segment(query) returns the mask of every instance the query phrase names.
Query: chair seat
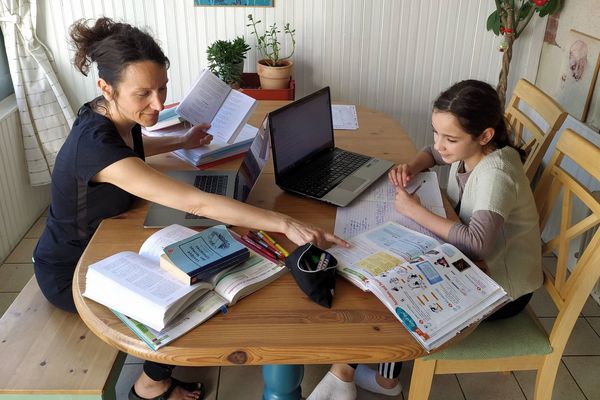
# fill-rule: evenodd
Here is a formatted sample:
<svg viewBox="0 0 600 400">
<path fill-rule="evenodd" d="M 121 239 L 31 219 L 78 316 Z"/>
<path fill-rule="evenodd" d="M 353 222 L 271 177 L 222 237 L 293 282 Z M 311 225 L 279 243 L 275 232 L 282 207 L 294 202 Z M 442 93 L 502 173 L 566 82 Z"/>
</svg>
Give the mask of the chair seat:
<svg viewBox="0 0 600 400">
<path fill-rule="evenodd" d="M 526 310 L 513 317 L 500 320 L 482 322 L 475 330 L 463 340 L 456 344 L 438 352 L 422 357 L 423 360 L 467 360 L 500 358 L 527 355 L 544 355 L 553 352 L 546 333 Z"/>
</svg>

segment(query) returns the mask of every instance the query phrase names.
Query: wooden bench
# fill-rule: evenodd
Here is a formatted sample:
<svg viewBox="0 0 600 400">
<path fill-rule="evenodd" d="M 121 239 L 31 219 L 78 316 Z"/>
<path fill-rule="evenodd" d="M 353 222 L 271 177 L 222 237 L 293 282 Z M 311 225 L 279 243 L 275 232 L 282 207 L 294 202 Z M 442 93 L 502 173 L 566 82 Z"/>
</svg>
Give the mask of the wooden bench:
<svg viewBox="0 0 600 400">
<path fill-rule="evenodd" d="M 64 400 L 87 399 L 116 399 L 115 385 L 125 360 L 126 355 L 104 343 L 90 331 L 77 314 L 68 313 L 60 310 L 49 304 L 42 294 L 34 276 L 27 284 L 0 320 L 0 400 L 32 399 L 56 399 Z"/>
</svg>

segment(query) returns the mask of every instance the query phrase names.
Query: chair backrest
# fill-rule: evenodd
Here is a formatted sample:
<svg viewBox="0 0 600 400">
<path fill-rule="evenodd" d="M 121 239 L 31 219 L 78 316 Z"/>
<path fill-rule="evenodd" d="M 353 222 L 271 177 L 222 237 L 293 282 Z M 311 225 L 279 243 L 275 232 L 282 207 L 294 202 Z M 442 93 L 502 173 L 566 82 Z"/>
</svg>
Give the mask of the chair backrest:
<svg viewBox="0 0 600 400">
<path fill-rule="evenodd" d="M 567 116 L 567 112 L 554 100 L 528 81 L 520 78 L 515 88 L 511 99 L 505 111 L 505 116 L 513 131 L 514 136 L 513 142 L 527 152 L 527 158 L 524 165 L 527 176 L 531 182 L 551 141 Z M 545 120 L 548 125 L 546 130 L 541 129 L 519 106 L 524 102 Z M 525 129 L 530 135 L 525 137 L 524 133 Z"/>
<path fill-rule="evenodd" d="M 551 346 L 562 353 L 570 334 L 583 306 L 600 275 L 600 229 L 596 229 L 583 253 L 579 257 L 575 265 L 569 271 L 568 264 L 570 243 L 600 224 L 600 201 L 571 175 L 560 166 L 565 156 L 593 178 L 600 182 L 600 148 L 568 128 L 561 135 L 557 143 L 555 151 L 545 169 L 535 190 L 535 198 L 540 218 L 540 225 L 543 230 L 555 206 L 560 208 L 560 229 L 557 235 L 546 242 L 542 248 L 544 255 L 554 251 L 557 257 L 556 271 L 553 278 L 546 270 L 544 285 L 559 310 L 557 318 L 550 335 Z M 573 206 L 589 208 L 589 215 L 573 222 L 572 214 Z"/>
</svg>

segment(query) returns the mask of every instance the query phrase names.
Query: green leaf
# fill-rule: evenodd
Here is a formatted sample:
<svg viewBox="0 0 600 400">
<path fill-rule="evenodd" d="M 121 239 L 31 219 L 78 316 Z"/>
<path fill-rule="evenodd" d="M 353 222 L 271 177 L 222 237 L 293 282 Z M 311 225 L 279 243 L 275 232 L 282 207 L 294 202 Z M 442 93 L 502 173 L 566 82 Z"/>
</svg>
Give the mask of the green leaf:
<svg viewBox="0 0 600 400">
<path fill-rule="evenodd" d="M 518 20 L 523 20 L 527 17 L 530 12 L 533 4 L 528 1 L 526 1 L 521 7 L 518 14 Z"/>
<path fill-rule="evenodd" d="M 493 11 L 488 17 L 486 25 L 488 31 L 493 31 L 494 34 L 498 36 L 500 33 L 500 19 L 499 15 L 498 10 Z"/>
</svg>

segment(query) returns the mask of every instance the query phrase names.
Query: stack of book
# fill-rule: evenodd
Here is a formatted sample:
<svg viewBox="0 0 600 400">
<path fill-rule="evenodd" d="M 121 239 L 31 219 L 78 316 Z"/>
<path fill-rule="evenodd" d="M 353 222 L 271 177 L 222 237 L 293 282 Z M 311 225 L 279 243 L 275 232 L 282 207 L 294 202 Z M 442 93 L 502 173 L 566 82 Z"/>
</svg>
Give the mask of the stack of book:
<svg viewBox="0 0 600 400">
<path fill-rule="evenodd" d="M 176 156 L 193 165 L 207 168 L 245 153 L 249 148 L 259 129 L 246 123 L 257 104 L 256 100 L 238 91 L 231 88 L 208 70 L 204 70 L 180 103 L 167 108 L 160 113 L 158 122 L 154 126 L 143 129 L 143 133 L 148 136 L 160 136 L 183 135 L 192 125 L 205 124 L 211 124 L 207 132 L 213 136 L 213 141 L 210 145 L 191 149 L 180 149 L 173 152 Z"/>
<path fill-rule="evenodd" d="M 160 257 L 160 266 L 182 282 L 190 285 L 209 278 L 220 271 L 239 264 L 247 260 L 250 254 L 248 249 L 233 237 L 227 228 L 223 225 L 217 225 L 187 238 L 176 242 L 164 247 L 163 252 Z"/>
<path fill-rule="evenodd" d="M 108 307 L 142 340 L 152 349 L 156 350 L 169 343 L 220 311 L 224 311 L 239 300 L 268 284 L 286 272 L 286 267 L 281 263 L 275 263 L 245 248 L 247 256 L 212 274 L 194 284 L 184 283 L 159 265 L 159 258 L 164 253 L 163 249 L 179 241 L 187 241 L 197 234 L 194 230 L 178 225 L 171 225 L 152 234 L 143 244 L 139 252 L 120 252 L 89 266 L 86 276 L 86 289 L 82 295 Z M 200 232 L 207 244 L 197 248 L 206 260 L 217 258 L 216 254 L 233 253 L 242 245 L 223 225 Z"/>
</svg>

